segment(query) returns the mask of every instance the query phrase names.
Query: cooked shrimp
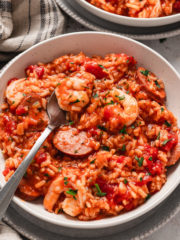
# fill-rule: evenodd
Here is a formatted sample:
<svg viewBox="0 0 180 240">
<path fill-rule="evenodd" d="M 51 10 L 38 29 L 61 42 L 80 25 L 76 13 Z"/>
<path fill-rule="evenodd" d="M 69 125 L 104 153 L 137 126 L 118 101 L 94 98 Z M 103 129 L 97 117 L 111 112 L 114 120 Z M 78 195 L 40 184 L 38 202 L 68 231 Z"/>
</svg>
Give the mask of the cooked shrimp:
<svg viewBox="0 0 180 240">
<path fill-rule="evenodd" d="M 168 166 L 174 165 L 179 159 L 180 157 L 180 133 L 178 133 L 178 140 L 177 144 L 173 150 L 169 161 L 168 164 Z"/>
<path fill-rule="evenodd" d="M 51 94 L 51 91 L 49 91 L 49 86 L 52 86 L 52 83 L 39 80 L 37 82 L 37 79 L 33 78 L 28 78 L 30 79 L 24 78 L 17 80 L 10 83 L 7 88 L 5 94 L 6 97 L 9 103 L 10 104 L 11 104 L 13 108 L 16 108 L 21 101 L 26 95 L 34 93 L 39 94 L 42 98 Z M 55 82 L 54 82 L 54 84 L 58 84 Z M 54 85 L 55 88 L 56 85 Z"/>
<path fill-rule="evenodd" d="M 68 111 L 72 111 L 79 112 L 89 103 L 90 97 L 92 93 L 93 82 L 95 78 L 92 74 L 84 72 L 77 72 L 76 74 L 70 77 L 66 78 L 64 78 L 60 84 L 56 89 L 56 95 L 58 99 L 59 106 L 64 110 Z"/>
<path fill-rule="evenodd" d="M 113 131 L 113 130 L 117 130 L 117 128 L 119 128 L 124 125 L 128 126 L 132 124 L 136 119 L 138 115 L 138 104 L 135 98 L 127 94 L 121 90 L 116 88 L 113 88 L 109 93 L 107 97 L 107 100 L 106 105 L 103 110 L 103 117 L 106 122 L 106 127 Z"/>
<path fill-rule="evenodd" d="M 54 211 L 53 210 L 53 208 L 57 201 L 61 193 L 63 192 L 64 188 L 64 181 L 62 176 L 58 176 L 50 185 L 44 199 L 43 206 L 44 204 L 45 209 L 49 211 L 50 212 Z"/>
<path fill-rule="evenodd" d="M 63 201 L 62 206 L 62 208 L 64 212 L 73 217 L 79 215 L 81 213 L 81 209 L 77 200 L 73 198 L 67 198 Z"/>
</svg>

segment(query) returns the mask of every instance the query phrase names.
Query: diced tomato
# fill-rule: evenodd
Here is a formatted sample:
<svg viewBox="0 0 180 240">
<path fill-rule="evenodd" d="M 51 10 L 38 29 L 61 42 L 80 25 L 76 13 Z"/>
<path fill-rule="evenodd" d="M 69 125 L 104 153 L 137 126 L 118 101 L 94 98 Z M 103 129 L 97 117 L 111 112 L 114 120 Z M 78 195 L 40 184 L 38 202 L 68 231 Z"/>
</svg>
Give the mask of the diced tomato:
<svg viewBox="0 0 180 240">
<path fill-rule="evenodd" d="M 136 182 L 136 185 L 141 186 L 146 184 L 152 181 L 152 177 L 148 175 L 145 175 L 142 180 L 143 181 L 140 181 Z"/>
<path fill-rule="evenodd" d="M 119 163 L 123 163 L 126 157 L 127 156 L 118 156 L 117 161 Z"/>
<path fill-rule="evenodd" d="M 27 113 L 28 111 L 28 109 L 21 105 L 19 105 L 16 110 L 16 115 L 22 115 Z"/>
<path fill-rule="evenodd" d="M 41 79 L 43 77 L 44 73 L 44 67 L 40 66 L 35 69 L 35 70 L 37 74 L 39 79 Z"/>
<path fill-rule="evenodd" d="M 173 8 L 176 12 L 180 13 L 180 0 L 176 0 L 176 1 L 173 6 Z"/>
<path fill-rule="evenodd" d="M 9 85 L 14 81 L 18 80 L 18 78 L 11 78 L 7 83 L 7 85 Z"/>
<path fill-rule="evenodd" d="M 158 153 L 158 149 L 154 147 L 149 146 L 151 145 L 146 145 L 145 148 L 145 152 L 144 156 L 146 159 L 150 159 L 148 158 L 152 157 L 152 161 L 155 161 L 157 158 Z"/>
<path fill-rule="evenodd" d="M 113 199 L 114 203 L 118 205 L 123 203 L 121 202 L 124 200 L 129 200 L 131 197 L 130 192 L 129 194 L 129 190 L 128 192 L 127 190 L 125 194 L 119 194 L 121 193 L 115 194 L 115 195 Z"/>
<path fill-rule="evenodd" d="M 104 120 L 107 121 L 113 116 L 113 107 L 111 106 L 106 106 L 104 109 Z"/>
<path fill-rule="evenodd" d="M 38 154 L 38 156 L 36 158 L 36 163 L 40 164 L 45 161 L 46 161 L 47 157 L 47 154 L 43 152 L 43 153 Z"/>
<path fill-rule="evenodd" d="M 4 117 L 3 115 L 3 120 L 5 128 L 5 131 L 10 134 L 16 129 L 16 122 L 8 116 L 6 114 Z"/>
<path fill-rule="evenodd" d="M 10 169 L 9 168 L 5 168 L 3 172 L 2 172 L 5 177 L 10 171 Z"/>
<path fill-rule="evenodd" d="M 114 192 L 115 190 L 114 189 L 115 185 L 107 183 L 106 182 L 106 181 L 101 178 L 98 178 L 96 181 L 96 182 L 99 186 L 102 192 L 105 192 L 106 194 L 107 199 L 110 200 L 113 198 Z"/>
<path fill-rule="evenodd" d="M 148 161 L 148 170 L 152 175 L 156 175 L 157 174 L 158 175 L 162 173 L 163 168 L 162 164 L 160 160 L 158 160 L 154 163 L 149 164 L 150 161 Z"/>
<path fill-rule="evenodd" d="M 94 128 L 89 129 L 89 134 L 90 132 L 91 136 L 96 136 L 98 133 L 97 128 L 94 127 Z"/>
<path fill-rule="evenodd" d="M 25 69 L 25 71 L 26 73 L 29 69 L 30 74 L 31 73 L 35 71 L 39 79 L 41 79 L 44 73 L 44 67 L 43 66 L 31 65 L 29 66 Z"/>
<path fill-rule="evenodd" d="M 127 63 L 129 63 L 131 65 L 135 65 L 137 62 L 134 58 L 133 56 L 128 56 L 127 59 Z"/>
<path fill-rule="evenodd" d="M 176 146 L 178 142 L 178 138 L 177 134 L 173 134 L 169 133 L 168 135 L 168 139 L 170 139 L 170 141 L 168 141 L 163 147 L 162 145 L 162 149 L 166 151 L 167 152 L 171 150 L 172 148 Z"/>
<path fill-rule="evenodd" d="M 108 75 L 108 73 L 99 65 L 95 62 L 86 62 L 85 65 L 85 71 L 90 73 L 94 75 L 97 79 L 101 79 L 107 77 Z"/>
</svg>

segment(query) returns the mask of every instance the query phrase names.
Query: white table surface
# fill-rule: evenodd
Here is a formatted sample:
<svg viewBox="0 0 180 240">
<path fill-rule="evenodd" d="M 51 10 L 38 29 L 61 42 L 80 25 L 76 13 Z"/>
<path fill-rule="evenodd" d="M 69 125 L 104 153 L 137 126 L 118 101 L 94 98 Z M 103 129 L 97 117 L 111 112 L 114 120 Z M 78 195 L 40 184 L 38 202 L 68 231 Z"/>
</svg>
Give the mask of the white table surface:
<svg viewBox="0 0 180 240">
<path fill-rule="evenodd" d="M 145 41 L 139 41 L 150 47 L 158 52 L 170 62 L 176 69 L 180 74 L 180 36 L 176 36 L 176 37 L 169 38 L 164 40 L 164 41 L 157 40 Z M 180 240 L 180 211 L 172 220 L 159 230 L 152 235 L 144 239 L 145 240 Z M 84 31 L 89 30 L 73 20 L 69 18 L 68 19 L 68 20 L 65 32 L 71 32 Z M 121 240 L 119 239 L 117 238 L 117 240 Z"/>
</svg>

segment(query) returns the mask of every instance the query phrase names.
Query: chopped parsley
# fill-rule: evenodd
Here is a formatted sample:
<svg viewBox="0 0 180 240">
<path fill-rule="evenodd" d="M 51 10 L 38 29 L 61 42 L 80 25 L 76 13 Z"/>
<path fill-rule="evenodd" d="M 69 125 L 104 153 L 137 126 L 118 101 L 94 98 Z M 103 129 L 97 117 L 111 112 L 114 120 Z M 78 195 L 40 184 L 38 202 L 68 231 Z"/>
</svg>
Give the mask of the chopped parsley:
<svg viewBox="0 0 180 240">
<path fill-rule="evenodd" d="M 161 112 L 165 111 L 164 110 L 163 106 L 162 108 L 161 106 Z"/>
<path fill-rule="evenodd" d="M 102 146 L 101 148 L 105 151 L 110 151 L 110 148 L 107 146 Z"/>
<path fill-rule="evenodd" d="M 67 185 L 68 183 L 68 177 L 64 177 L 64 184 Z"/>
<path fill-rule="evenodd" d="M 166 145 L 168 142 L 172 140 L 172 138 L 165 140 L 162 142 L 162 145 Z"/>
<path fill-rule="evenodd" d="M 104 126 L 98 125 L 97 128 L 104 131 L 108 131 L 107 130 Z"/>
<path fill-rule="evenodd" d="M 90 164 L 94 164 L 96 159 L 97 158 L 93 159 L 90 163 Z"/>
<path fill-rule="evenodd" d="M 23 96 L 26 96 L 25 92 L 24 94 L 23 92 Z"/>
<path fill-rule="evenodd" d="M 70 62 L 70 64 L 74 64 L 74 62 Z"/>
<path fill-rule="evenodd" d="M 45 173 L 44 176 L 49 177 L 49 174 L 47 173 Z"/>
<path fill-rule="evenodd" d="M 61 207 L 58 211 L 58 213 L 64 212 L 63 211 L 63 209 Z"/>
<path fill-rule="evenodd" d="M 124 184 L 127 184 L 128 182 L 128 180 L 126 179 L 124 179 Z"/>
<path fill-rule="evenodd" d="M 78 150 L 74 150 L 74 153 L 78 153 Z"/>
<path fill-rule="evenodd" d="M 158 88 L 161 88 L 157 80 L 154 81 L 155 83 Z"/>
<path fill-rule="evenodd" d="M 157 138 L 158 141 L 160 138 L 160 133 L 159 131 Z"/>
<path fill-rule="evenodd" d="M 153 156 L 149 157 L 149 160 L 152 161 L 152 157 Z"/>
<path fill-rule="evenodd" d="M 125 92 L 127 93 L 128 95 L 130 91 L 129 90 Z"/>
<path fill-rule="evenodd" d="M 141 181 L 139 182 L 142 182 L 143 178 L 141 176 L 139 180 Z"/>
<path fill-rule="evenodd" d="M 97 65 L 106 71 L 108 71 L 107 68 L 106 69 L 103 65 L 99 64 Z"/>
<path fill-rule="evenodd" d="M 126 130 L 126 126 L 124 124 L 124 126 L 119 132 L 123 134 L 127 134 Z"/>
<path fill-rule="evenodd" d="M 149 72 L 148 70 L 142 71 L 144 70 L 140 71 L 144 76 L 148 76 Z"/>
<path fill-rule="evenodd" d="M 138 161 L 138 165 L 140 168 L 143 164 L 144 158 L 143 157 L 139 158 L 136 156 L 135 155 L 135 159 Z"/>
<path fill-rule="evenodd" d="M 14 101 L 11 103 L 14 104 L 16 102 Z"/>
<path fill-rule="evenodd" d="M 111 102 L 110 102 L 105 105 L 109 105 L 114 104 L 114 101 L 112 99 Z"/>
<path fill-rule="evenodd" d="M 98 98 L 98 94 L 97 93 L 93 95 L 93 98 Z"/>
<path fill-rule="evenodd" d="M 126 150 L 126 145 L 124 143 L 121 149 L 122 152 L 125 152 Z"/>
<path fill-rule="evenodd" d="M 60 85 L 61 85 L 61 83 L 57 83 L 56 87 Z"/>
<path fill-rule="evenodd" d="M 166 119 L 164 123 L 167 127 L 170 127 L 171 125 Z"/>
<path fill-rule="evenodd" d="M 80 102 L 80 100 L 78 99 L 74 101 L 69 103 L 70 105 L 73 104 Z"/>
<path fill-rule="evenodd" d="M 125 98 L 124 94 L 123 96 L 114 95 L 116 96 L 114 97 L 116 97 L 120 100 L 124 100 Z"/>
<path fill-rule="evenodd" d="M 71 121 L 67 124 L 72 125 L 74 124 L 74 121 Z"/>
<path fill-rule="evenodd" d="M 135 127 L 134 123 L 133 125 L 132 123 L 131 128 L 134 129 Z"/>
<path fill-rule="evenodd" d="M 62 169 L 62 167 L 59 167 L 58 170 L 59 173 Z"/>
<path fill-rule="evenodd" d="M 48 147 L 45 145 L 42 147 L 45 149 Z"/>
<path fill-rule="evenodd" d="M 144 199 L 147 200 L 151 197 L 151 194 L 147 194 L 146 198 Z"/>
<path fill-rule="evenodd" d="M 74 190 L 70 188 L 69 189 L 69 190 L 65 192 L 70 195 L 75 196 L 77 195 L 77 191 L 79 190 Z"/>
<path fill-rule="evenodd" d="M 96 183 L 95 182 L 95 186 L 97 190 L 97 196 L 98 196 L 102 197 L 106 195 L 106 193 L 101 191 L 101 190 L 98 184 Z"/>
</svg>

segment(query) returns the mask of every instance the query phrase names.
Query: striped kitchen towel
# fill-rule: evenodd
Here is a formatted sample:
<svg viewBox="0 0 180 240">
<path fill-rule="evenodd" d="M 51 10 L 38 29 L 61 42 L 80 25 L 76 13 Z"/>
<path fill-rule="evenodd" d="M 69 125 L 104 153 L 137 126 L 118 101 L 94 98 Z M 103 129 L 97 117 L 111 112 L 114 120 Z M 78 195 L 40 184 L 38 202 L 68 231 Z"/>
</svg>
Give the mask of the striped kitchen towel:
<svg viewBox="0 0 180 240">
<path fill-rule="evenodd" d="M 5 62 L 9 60 L 19 53 L 39 42 L 49 38 L 53 37 L 62 33 L 63 32 L 64 24 L 65 19 L 55 1 L 56 0 L 0 0 L 0 62 Z"/>
</svg>

